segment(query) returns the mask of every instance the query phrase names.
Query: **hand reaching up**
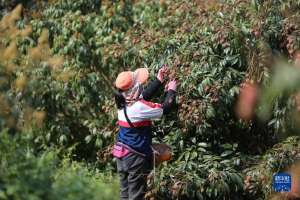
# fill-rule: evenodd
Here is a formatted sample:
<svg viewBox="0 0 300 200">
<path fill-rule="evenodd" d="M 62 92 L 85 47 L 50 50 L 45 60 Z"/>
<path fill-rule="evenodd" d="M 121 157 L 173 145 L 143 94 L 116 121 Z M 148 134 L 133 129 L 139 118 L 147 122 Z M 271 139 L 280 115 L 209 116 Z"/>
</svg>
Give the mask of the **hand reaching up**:
<svg viewBox="0 0 300 200">
<path fill-rule="evenodd" d="M 168 73 L 168 67 L 165 65 L 158 71 L 157 78 L 162 84 L 164 82 L 166 77 Z"/>
<path fill-rule="evenodd" d="M 165 89 L 167 90 L 171 90 L 176 91 L 177 87 L 177 81 L 175 80 L 170 81 L 167 85 L 166 83 Z"/>
</svg>

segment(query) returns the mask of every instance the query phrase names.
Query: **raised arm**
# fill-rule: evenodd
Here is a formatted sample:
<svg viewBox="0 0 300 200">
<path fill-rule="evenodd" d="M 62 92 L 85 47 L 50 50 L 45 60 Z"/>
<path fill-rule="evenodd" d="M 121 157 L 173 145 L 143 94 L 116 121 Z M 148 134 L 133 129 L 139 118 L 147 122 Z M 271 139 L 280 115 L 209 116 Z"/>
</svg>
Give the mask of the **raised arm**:
<svg viewBox="0 0 300 200">
<path fill-rule="evenodd" d="M 176 91 L 177 84 L 176 81 L 171 81 L 166 85 L 167 91 L 167 93 L 163 103 L 162 102 L 163 114 L 168 114 L 171 110 L 173 104 L 175 103 Z"/>
<path fill-rule="evenodd" d="M 147 101 L 150 101 L 151 99 L 159 89 L 162 85 L 164 81 L 164 78 L 168 70 L 166 66 L 165 66 L 161 68 L 158 73 L 156 79 L 149 83 L 149 84 L 146 89 L 142 92 L 143 99 Z"/>
<path fill-rule="evenodd" d="M 161 118 L 163 114 L 168 114 L 171 110 L 172 106 L 175 101 L 176 89 L 176 81 L 171 81 L 166 85 L 167 93 L 163 103 L 161 104 L 151 102 L 144 100 L 139 101 L 144 105 L 142 105 L 141 114 L 140 118 L 145 119 L 156 119 Z"/>
<path fill-rule="evenodd" d="M 150 101 L 151 99 L 162 85 L 162 82 L 156 78 L 156 79 L 149 83 L 147 87 L 142 93 L 143 99 L 147 101 Z"/>
</svg>

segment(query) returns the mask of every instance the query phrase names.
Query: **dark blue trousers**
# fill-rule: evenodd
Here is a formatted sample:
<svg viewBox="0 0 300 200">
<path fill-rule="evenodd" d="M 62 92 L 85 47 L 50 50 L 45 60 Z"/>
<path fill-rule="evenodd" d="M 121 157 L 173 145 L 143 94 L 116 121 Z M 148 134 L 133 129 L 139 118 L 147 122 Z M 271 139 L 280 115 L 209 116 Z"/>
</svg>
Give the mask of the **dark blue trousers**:
<svg viewBox="0 0 300 200">
<path fill-rule="evenodd" d="M 129 153 L 128 155 L 122 158 L 117 158 L 117 168 L 120 178 L 120 199 L 123 200 L 143 200 L 146 192 L 147 186 L 147 177 L 150 172 L 152 168 L 152 163 L 151 158 L 147 158 L 137 154 L 133 153 Z"/>
</svg>

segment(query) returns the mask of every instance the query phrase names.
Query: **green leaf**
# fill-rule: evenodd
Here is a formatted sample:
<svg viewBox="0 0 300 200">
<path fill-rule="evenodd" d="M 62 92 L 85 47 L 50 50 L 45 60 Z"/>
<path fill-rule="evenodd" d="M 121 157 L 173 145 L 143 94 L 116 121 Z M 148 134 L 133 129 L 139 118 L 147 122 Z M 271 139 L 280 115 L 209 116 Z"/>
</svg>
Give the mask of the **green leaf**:
<svg viewBox="0 0 300 200">
<path fill-rule="evenodd" d="M 93 138 L 93 135 L 89 135 L 85 137 L 85 141 L 87 144 L 90 143 Z"/>
<path fill-rule="evenodd" d="M 103 140 L 101 138 L 97 138 L 95 144 L 95 146 L 100 148 L 103 147 Z"/>
<path fill-rule="evenodd" d="M 65 136 L 64 134 L 59 137 L 59 143 L 61 144 L 63 144 L 68 141 L 67 140 L 66 134 Z"/>
<path fill-rule="evenodd" d="M 204 148 L 208 147 L 208 144 L 204 142 L 202 142 L 198 143 L 199 148 L 200 147 L 204 147 Z"/>
<path fill-rule="evenodd" d="M 232 154 L 234 152 L 230 150 L 227 150 L 223 152 L 220 156 L 222 157 L 226 157 Z"/>
<path fill-rule="evenodd" d="M 214 108 L 212 106 L 208 106 L 206 110 L 206 116 L 207 118 L 211 118 L 215 117 L 215 113 L 216 115 Z"/>
</svg>

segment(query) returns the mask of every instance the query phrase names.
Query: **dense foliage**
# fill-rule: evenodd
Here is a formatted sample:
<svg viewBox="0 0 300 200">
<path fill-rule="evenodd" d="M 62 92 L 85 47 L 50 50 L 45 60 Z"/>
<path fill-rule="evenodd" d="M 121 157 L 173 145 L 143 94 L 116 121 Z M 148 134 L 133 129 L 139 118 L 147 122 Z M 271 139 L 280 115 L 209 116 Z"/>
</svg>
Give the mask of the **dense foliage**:
<svg viewBox="0 0 300 200">
<path fill-rule="evenodd" d="M 278 151 L 270 149 L 278 142 L 282 135 L 291 131 L 286 123 L 288 108 L 293 109 L 293 102 L 287 105 L 285 99 L 277 98 L 267 121 L 257 119 L 246 122 L 238 119 L 234 112 L 236 98 L 239 92 L 239 85 L 244 81 L 268 86 L 273 64 L 278 56 L 293 59 L 299 46 L 298 27 L 300 1 L 291 0 L 283 1 L 259 1 L 227 0 L 222 3 L 215 1 L 131 1 L 58 0 L 54 1 L 24 4 L 23 15 L 21 6 L 2 18 L 0 29 L 1 71 L 1 109 L 1 127 L 10 129 L 11 134 L 17 134 L 25 128 L 32 130 L 34 147 L 40 151 L 55 146 L 71 154 L 72 159 L 83 159 L 93 162 L 97 160 L 97 165 L 100 169 L 113 170 L 114 162 L 109 152 L 117 130 L 114 103 L 112 99 L 113 83 L 118 72 L 143 66 L 148 67 L 153 75 L 162 64 L 167 64 L 172 72 L 169 78 L 177 78 L 180 83 L 177 100 L 178 104 L 177 109 L 170 115 L 155 123 L 155 140 L 163 141 L 172 146 L 174 154 L 172 161 L 161 166 L 153 174 L 149 182 L 151 189 L 146 196 L 161 199 L 265 199 L 270 193 L 270 175 L 285 167 L 276 164 L 282 157 Z M 5 9 L 9 9 L 7 1 L 1 1 L 3 14 Z M 287 155 L 299 147 L 294 145 L 293 148 L 286 148 Z M 263 169 L 266 177 L 257 176 Z"/>
<path fill-rule="evenodd" d="M 89 169 L 83 163 L 73 162 L 66 158 L 62 160 L 58 156 L 62 156 L 58 150 L 50 149 L 41 153 L 36 153 L 30 143 L 30 133 L 23 133 L 23 135 L 13 137 L 3 130 L 0 137 L 0 150 L 1 154 L 0 165 L 0 198 L 4 200 L 13 199 L 26 199 L 30 200 L 47 199 L 66 199 L 70 200 L 81 199 L 100 199 L 109 200 L 118 199 L 118 196 L 115 191 L 118 190 L 118 183 L 108 176 L 105 177 L 94 169 Z"/>
</svg>

